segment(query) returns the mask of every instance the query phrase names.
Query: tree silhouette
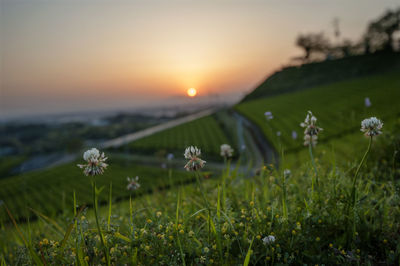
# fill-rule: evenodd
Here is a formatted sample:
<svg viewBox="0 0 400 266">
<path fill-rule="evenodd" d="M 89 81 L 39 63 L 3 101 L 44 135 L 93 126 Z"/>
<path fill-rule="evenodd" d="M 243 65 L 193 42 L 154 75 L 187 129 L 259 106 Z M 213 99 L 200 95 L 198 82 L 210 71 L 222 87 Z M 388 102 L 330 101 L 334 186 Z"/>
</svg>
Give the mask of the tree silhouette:
<svg viewBox="0 0 400 266">
<path fill-rule="evenodd" d="M 375 51 L 382 50 L 395 51 L 394 44 L 394 36 L 395 32 L 400 30 L 400 8 L 394 11 L 388 10 L 383 16 L 379 18 L 375 21 L 371 22 L 368 27 L 367 32 L 364 38 L 368 46 L 368 51 L 365 52 L 368 53 L 370 48 Z"/>
<path fill-rule="evenodd" d="M 309 61 L 311 57 L 312 53 L 321 53 L 325 54 L 329 49 L 330 44 L 328 38 L 327 40 L 323 34 L 324 33 L 311 33 L 307 34 L 301 34 L 297 37 L 296 44 L 297 46 L 301 47 L 304 51 L 305 52 L 304 61 Z"/>
</svg>

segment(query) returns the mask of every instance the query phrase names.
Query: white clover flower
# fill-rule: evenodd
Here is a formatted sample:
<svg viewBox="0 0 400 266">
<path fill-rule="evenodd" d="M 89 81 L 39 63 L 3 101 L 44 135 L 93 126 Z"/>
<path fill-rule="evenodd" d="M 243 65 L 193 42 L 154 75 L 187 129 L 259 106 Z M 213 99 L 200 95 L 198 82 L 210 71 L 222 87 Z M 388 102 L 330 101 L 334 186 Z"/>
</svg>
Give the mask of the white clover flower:
<svg viewBox="0 0 400 266">
<path fill-rule="evenodd" d="M 298 136 L 296 131 L 293 130 L 292 133 L 292 139 L 295 139 L 293 140 L 297 139 Z"/>
<path fill-rule="evenodd" d="M 195 157 L 197 157 L 201 155 L 201 150 L 199 149 L 195 146 L 190 146 L 186 148 L 185 151 L 184 155 L 186 159 L 191 159 Z"/>
<path fill-rule="evenodd" d="M 202 160 L 197 156 L 200 156 L 201 155 L 201 151 L 195 146 L 191 146 L 187 148 L 186 149 L 184 154 L 185 158 L 189 160 L 185 166 L 183 167 L 188 171 L 196 171 L 204 167 L 206 161 Z"/>
<path fill-rule="evenodd" d="M 369 117 L 371 118 L 364 119 L 361 123 L 361 131 L 364 132 L 365 136 L 371 136 L 371 137 L 380 135 L 382 133 L 381 130 L 383 126 L 383 122 L 377 118 L 375 117 Z"/>
<path fill-rule="evenodd" d="M 276 238 L 274 237 L 276 236 L 270 235 L 267 236 L 262 239 L 262 240 L 265 245 L 274 243 Z"/>
<path fill-rule="evenodd" d="M 316 127 L 317 118 L 313 115 L 311 111 L 308 111 L 305 121 L 300 124 L 301 127 L 305 128 L 304 133 L 304 145 L 306 146 L 310 144 L 314 147 L 317 143 L 318 136 L 319 132 L 323 130 L 323 129 L 317 126 Z"/>
<path fill-rule="evenodd" d="M 368 107 L 370 107 L 372 105 L 370 100 L 369 97 L 366 97 L 364 101 L 365 102 L 365 106 Z"/>
<path fill-rule="evenodd" d="M 96 148 L 92 148 L 84 153 L 83 158 L 87 163 L 88 164 L 78 164 L 77 166 L 82 169 L 84 168 L 84 174 L 87 176 L 93 176 L 101 174 L 103 174 L 108 165 L 104 162 L 108 159 L 106 158 L 104 153 L 99 154 L 101 153 Z"/>
<path fill-rule="evenodd" d="M 100 151 L 95 148 L 91 148 L 93 149 L 87 150 L 85 153 L 84 151 L 83 158 L 86 162 L 87 161 L 92 158 L 98 158 L 100 155 Z"/>
<path fill-rule="evenodd" d="M 127 190 L 132 190 L 130 191 L 136 190 L 140 188 L 140 184 L 138 183 L 139 177 L 137 176 L 134 178 L 127 177 L 128 184 L 127 186 Z"/>
<path fill-rule="evenodd" d="M 222 144 L 220 147 L 220 155 L 223 157 L 227 158 L 232 157 L 234 150 L 230 145 L 226 144 Z"/>
<path fill-rule="evenodd" d="M 274 118 L 274 115 L 273 117 L 272 112 L 268 111 L 267 110 L 264 114 L 267 120 L 270 120 Z"/>
<path fill-rule="evenodd" d="M 291 175 L 291 170 L 289 169 L 285 169 L 283 173 L 285 178 L 289 178 Z"/>
</svg>

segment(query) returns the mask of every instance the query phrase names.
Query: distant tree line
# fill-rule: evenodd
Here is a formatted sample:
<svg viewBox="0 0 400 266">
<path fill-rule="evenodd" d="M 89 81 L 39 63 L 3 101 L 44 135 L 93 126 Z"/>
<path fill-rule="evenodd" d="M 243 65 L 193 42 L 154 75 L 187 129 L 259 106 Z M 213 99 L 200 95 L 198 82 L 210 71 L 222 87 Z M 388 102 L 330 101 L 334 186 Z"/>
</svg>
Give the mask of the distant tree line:
<svg viewBox="0 0 400 266">
<path fill-rule="evenodd" d="M 341 58 L 356 55 L 367 54 L 385 51 L 390 52 L 396 52 L 400 51 L 400 8 L 395 11 L 389 10 L 377 19 L 368 24 L 366 31 L 358 42 L 353 42 L 347 39 L 339 40 L 340 34 L 338 24 L 338 20 L 334 20 L 335 36 L 338 40 L 334 44 L 325 36 L 323 32 L 317 33 L 298 34 L 296 41 L 296 45 L 300 47 L 304 52 L 304 56 L 292 58 L 295 60 L 304 63 L 329 59 Z"/>
</svg>

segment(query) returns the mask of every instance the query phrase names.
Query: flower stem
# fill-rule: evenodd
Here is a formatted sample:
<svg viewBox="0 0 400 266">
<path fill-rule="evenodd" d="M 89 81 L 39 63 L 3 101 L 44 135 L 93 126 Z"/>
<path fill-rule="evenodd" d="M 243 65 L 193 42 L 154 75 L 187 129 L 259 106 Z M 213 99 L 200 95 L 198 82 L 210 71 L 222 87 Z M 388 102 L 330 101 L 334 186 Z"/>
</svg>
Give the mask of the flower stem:
<svg viewBox="0 0 400 266">
<path fill-rule="evenodd" d="M 100 238 L 103 248 L 107 265 L 110 265 L 110 262 L 108 253 L 106 245 L 102 234 L 98 219 L 97 200 L 96 187 L 96 183 L 93 179 L 92 183 L 93 193 L 93 200 L 94 210 L 96 222 L 97 228 Z"/>
<path fill-rule="evenodd" d="M 314 159 L 312 151 L 312 145 L 313 144 L 309 143 L 309 152 L 313 168 L 314 168 L 314 170 L 316 178 L 315 181 L 316 179 L 316 185 L 318 189 L 319 186 L 319 182 L 317 169 Z M 312 190 L 314 190 L 314 185 L 312 185 Z"/>
<path fill-rule="evenodd" d="M 356 199 L 356 183 L 359 172 L 361 168 L 364 163 L 364 162 L 368 155 L 372 144 L 372 140 L 373 136 L 370 136 L 369 142 L 367 150 L 364 155 L 360 163 L 357 168 L 355 175 L 353 179 L 352 192 L 352 207 L 356 206 L 355 205 Z"/>
<path fill-rule="evenodd" d="M 205 195 L 203 186 L 200 180 L 199 175 L 200 175 L 196 170 L 195 174 L 196 180 L 202 195 L 204 201 L 206 205 L 206 207 L 208 211 L 208 239 L 210 243 L 211 224 L 210 222 L 211 216 L 211 211 L 209 203 Z"/>
</svg>

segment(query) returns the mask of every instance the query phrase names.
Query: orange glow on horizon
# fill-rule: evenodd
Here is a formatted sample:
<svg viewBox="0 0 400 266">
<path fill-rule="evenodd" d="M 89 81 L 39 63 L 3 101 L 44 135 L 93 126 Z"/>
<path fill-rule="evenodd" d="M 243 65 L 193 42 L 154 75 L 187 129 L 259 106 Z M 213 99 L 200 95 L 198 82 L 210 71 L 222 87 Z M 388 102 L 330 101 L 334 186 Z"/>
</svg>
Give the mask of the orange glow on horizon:
<svg viewBox="0 0 400 266">
<path fill-rule="evenodd" d="M 194 88 L 189 88 L 187 91 L 187 95 L 190 97 L 195 97 L 197 94 L 197 90 Z"/>
</svg>

